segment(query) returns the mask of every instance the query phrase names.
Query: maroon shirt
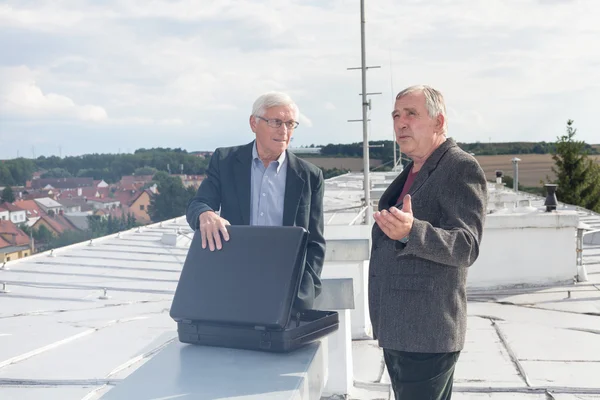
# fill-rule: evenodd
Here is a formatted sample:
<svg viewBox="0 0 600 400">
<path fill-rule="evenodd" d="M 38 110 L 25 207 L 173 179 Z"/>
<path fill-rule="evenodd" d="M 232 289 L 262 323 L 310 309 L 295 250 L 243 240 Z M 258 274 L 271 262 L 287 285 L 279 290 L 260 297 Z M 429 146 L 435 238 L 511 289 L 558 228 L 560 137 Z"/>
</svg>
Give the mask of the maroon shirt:
<svg viewBox="0 0 600 400">
<path fill-rule="evenodd" d="M 408 192 L 416 177 L 419 171 L 415 172 L 414 173 L 411 167 L 411 171 L 409 173 L 404 185 L 401 193 L 396 202 L 396 204 L 403 202 L 404 197 Z"/>
</svg>

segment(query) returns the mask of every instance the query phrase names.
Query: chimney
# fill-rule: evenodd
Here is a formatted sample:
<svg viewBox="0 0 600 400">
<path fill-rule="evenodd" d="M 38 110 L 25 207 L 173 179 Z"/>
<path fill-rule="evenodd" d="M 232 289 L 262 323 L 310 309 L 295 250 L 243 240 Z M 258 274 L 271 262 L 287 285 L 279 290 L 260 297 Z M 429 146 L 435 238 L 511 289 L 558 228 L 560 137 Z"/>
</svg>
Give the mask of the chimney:
<svg viewBox="0 0 600 400">
<path fill-rule="evenodd" d="M 544 205 L 546 206 L 546 212 L 549 212 L 554 211 L 557 209 L 558 201 L 555 193 L 557 189 L 558 185 L 556 184 L 545 184 L 545 185 L 547 192 L 547 197 L 546 197 Z"/>
<path fill-rule="evenodd" d="M 496 170 L 495 172 L 496 178 L 495 189 L 498 190 L 502 190 L 504 186 L 503 181 L 502 183 L 503 171 L 501 170 Z"/>
<path fill-rule="evenodd" d="M 514 178 L 513 184 L 513 188 L 516 193 L 518 192 L 519 178 L 518 171 L 518 163 L 522 160 L 516 157 L 512 159 L 513 167 L 513 180 Z"/>
</svg>

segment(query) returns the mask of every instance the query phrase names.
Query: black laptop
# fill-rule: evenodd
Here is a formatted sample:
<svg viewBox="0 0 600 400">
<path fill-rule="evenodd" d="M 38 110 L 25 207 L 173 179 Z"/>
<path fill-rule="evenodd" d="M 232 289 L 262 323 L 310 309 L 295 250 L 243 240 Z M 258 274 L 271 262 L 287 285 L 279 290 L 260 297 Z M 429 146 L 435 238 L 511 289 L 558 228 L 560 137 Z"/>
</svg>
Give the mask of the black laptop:
<svg viewBox="0 0 600 400">
<path fill-rule="evenodd" d="M 301 227 L 243 226 L 227 226 L 230 240 L 223 243 L 223 249 L 212 251 L 202 248 L 200 231 L 195 232 L 183 267 L 169 315 L 177 322 L 179 341 L 186 343 L 280 352 L 290 351 L 320 338 L 338 329 L 338 313 L 331 311 L 307 310 L 298 311 L 292 310 L 304 269 L 308 232 Z"/>
</svg>

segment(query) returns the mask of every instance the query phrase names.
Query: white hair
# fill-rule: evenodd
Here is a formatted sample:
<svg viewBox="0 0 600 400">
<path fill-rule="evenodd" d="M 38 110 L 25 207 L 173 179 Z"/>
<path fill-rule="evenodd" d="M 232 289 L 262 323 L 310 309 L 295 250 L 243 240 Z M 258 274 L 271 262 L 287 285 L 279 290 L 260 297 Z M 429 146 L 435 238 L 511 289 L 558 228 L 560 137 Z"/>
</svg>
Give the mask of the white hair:
<svg viewBox="0 0 600 400">
<path fill-rule="evenodd" d="M 290 106 L 294 110 L 295 114 L 295 118 L 299 118 L 299 108 L 291 98 L 290 96 L 284 93 L 280 92 L 271 91 L 263 94 L 257 98 L 253 105 L 252 110 L 252 115 L 255 116 L 263 117 L 267 109 L 272 107 L 279 106 Z"/>
<path fill-rule="evenodd" d="M 431 118 L 437 118 L 438 114 L 444 116 L 443 133 L 447 134 L 447 123 L 445 102 L 442 94 L 437 90 L 429 86 L 423 85 L 416 85 L 407 88 L 398 93 L 395 100 L 397 100 L 411 93 L 420 92 L 424 94 L 425 99 L 425 103 L 428 113 Z"/>
</svg>

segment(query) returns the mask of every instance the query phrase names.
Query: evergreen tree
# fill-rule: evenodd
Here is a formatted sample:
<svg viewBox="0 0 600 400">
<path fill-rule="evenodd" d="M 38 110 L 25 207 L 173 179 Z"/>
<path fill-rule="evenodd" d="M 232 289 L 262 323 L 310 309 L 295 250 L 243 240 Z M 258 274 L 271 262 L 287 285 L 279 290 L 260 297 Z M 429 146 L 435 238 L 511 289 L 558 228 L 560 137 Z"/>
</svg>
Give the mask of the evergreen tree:
<svg viewBox="0 0 600 400">
<path fill-rule="evenodd" d="M 148 212 L 153 222 L 157 222 L 185 215 L 188 202 L 195 192 L 184 187 L 180 178 L 171 176 L 161 171 L 156 174 L 153 180 L 157 182 L 157 187 L 159 194 L 152 196 Z"/>
<path fill-rule="evenodd" d="M 0 203 L 7 202 L 12 204 L 15 200 L 14 193 L 11 187 L 10 186 L 6 186 L 3 190 L 1 196 Z"/>
<path fill-rule="evenodd" d="M 558 186 L 556 194 L 559 201 L 569 204 L 580 206 L 595 211 L 600 212 L 600 169 L 588 155 L 586 142 L 574 140 L 577 131 L 573 126 L 573 120 L 567 122 L 566 134 L 558 138 L 556 145 L 556 149 L 552 157 L 555 162 L 555 167 L 551 168 L 557 177 L 557 182 Z"/>
<path fill-rule="evenodd" d="M 129 213 L 127 216 L 127 220 L 126 227 L 128 229 L 130 229 L 136 226 L 137 225 L 135 217 L 133 213 Z"/>
</svg>

